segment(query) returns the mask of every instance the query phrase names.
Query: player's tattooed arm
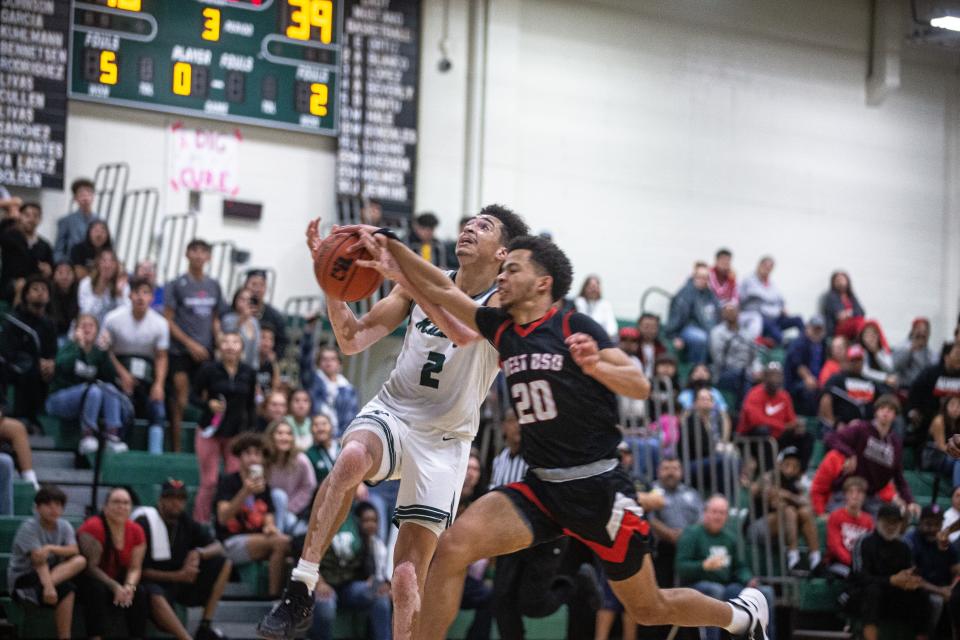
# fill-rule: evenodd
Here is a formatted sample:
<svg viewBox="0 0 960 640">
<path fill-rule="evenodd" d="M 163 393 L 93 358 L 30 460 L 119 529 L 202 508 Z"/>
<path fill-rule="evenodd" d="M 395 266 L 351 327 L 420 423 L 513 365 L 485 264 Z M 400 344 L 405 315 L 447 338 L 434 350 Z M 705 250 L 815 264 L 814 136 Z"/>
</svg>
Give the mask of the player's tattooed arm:
<svg viewBox="0 0 960 640">
<path fill-rule="evenodd" d="M 475 319 L 478 303 L 461 291 L 443 271 L 423 259 L 399 241 L 379 234 L 375 236 L 361 231 L 361 240 L 372 256 L 374 260 L 358 260 L 357 265 L 379 269 L 380 255 L 383 250 L 388 250 L 392 255 L 404 277 L 415 289 L 421 293 L 425 301 L 441 307 L 466 327 L 479 334 Z"/>
<path fill-rule="evenodd" d="M 566 339 L 571 356 L 584 373 L 594 378 L 616 394 L 642 400 L 649 396 L 650 384 L 640 368 L 621 350 L 617 348 L 598 349 L 597 341 L 586 333 L 574 333 Z"/>
</svg>

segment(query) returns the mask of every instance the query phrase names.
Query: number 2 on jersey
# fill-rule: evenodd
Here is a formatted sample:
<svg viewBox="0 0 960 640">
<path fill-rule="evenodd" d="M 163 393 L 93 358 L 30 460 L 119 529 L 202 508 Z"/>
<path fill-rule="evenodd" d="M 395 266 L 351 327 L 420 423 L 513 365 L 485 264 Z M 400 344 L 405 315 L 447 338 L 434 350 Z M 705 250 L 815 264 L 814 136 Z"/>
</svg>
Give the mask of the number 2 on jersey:
<svg viewBox="0 0 960 640">
<path fill-rule="evenodd" d="M 529 383 L 516 383 L 511 388 L 511 396 L 516 402 L 516 412 L 520 425 L 551 420 L 557 417 L 557 410 L 549 383 L 544 380 L 536 380 Z"/>
<path fill-rule="evenodd" d="M 441 374 L 445 361 L 445 355 L 437 352 L 429 352 L 427 356 L 427 363 L 425 363 L 421 371 L 420 385 L 436 389 L 439 387 L 439 379 L 434 377 L 433 374 Z"/>
</svg>

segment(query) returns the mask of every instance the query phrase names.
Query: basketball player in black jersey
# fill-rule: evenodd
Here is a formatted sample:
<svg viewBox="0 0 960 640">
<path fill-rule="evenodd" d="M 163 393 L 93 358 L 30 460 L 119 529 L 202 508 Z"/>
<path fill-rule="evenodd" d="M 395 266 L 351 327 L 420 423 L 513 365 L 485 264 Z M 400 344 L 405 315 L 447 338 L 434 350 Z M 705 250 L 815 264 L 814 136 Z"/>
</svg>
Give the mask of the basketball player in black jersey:
<svg viewBox="0 0 960 640">
<path fill-rule="evenodd" d="M 456 617 L 467 567 L 476 560 L 510 553 L 565 535 L 579 539 L 598 555 L 618 598 L 639 624 L 721 628 L 748 640 L 767 640 L 768 605 L 760 591 L 748 588 L 730 602 L 717 601 L 691 589 L 658 589 L 649 547 L 650 527 L 635 499 L 635 490 L 617 462 L 616 448 L 621 436 L 616 426 L 616 394 L 642 399 L 649 394 L 649 382 L 623 352 L 613 346 L 604 330 L 588 316 L 574 312 L 559 313 L 556 303 L 569 291 L 573 272 L 566 255 L 549 240 L 527 236 L 513 240 L 497 284 L 502 308 L 483 308 L 458 289 L 443 272 L 420 258 L 384 229 L 371 234 L 368 227 L 360 236 L 374 260 L 358 262 L 395 279 L 401 272 L 430 301 L 441 306 L 492 342 L 499 352 L 515 412 L 523 430 L 521 453 L 531 467 L 524 481 L 499 488 L 476 501 L 442 536 L 428 576 L 416 637 L 441 640 Z"/>
</svg>

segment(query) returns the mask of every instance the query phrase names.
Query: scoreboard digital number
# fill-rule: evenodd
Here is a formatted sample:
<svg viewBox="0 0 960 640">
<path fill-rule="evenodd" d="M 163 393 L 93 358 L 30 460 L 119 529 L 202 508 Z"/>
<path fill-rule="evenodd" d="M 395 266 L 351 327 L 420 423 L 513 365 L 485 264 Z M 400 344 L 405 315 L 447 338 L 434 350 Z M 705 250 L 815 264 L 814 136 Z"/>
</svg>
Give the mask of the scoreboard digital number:
<svg viewBox="0 0 960 640">
<path fill-rule="evenodd" d="M 341 70 L 340 47 L 343 18 L 341 0 L 76 0 L 73 4 L 70 98 L 335 136 L 339 125 L 337 95 Z"/>
</svg>

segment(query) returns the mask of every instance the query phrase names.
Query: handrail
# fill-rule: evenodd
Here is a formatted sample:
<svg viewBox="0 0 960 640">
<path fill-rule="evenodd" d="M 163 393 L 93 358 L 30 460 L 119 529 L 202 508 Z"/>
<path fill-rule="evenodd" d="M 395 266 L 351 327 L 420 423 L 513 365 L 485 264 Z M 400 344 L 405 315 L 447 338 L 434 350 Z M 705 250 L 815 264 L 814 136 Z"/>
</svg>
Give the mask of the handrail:
<svg viewBox="0 0 960 640">
<path fill-rule="evenodd" d="M 127 189 L 130 170 L 129 164 L 122 162 L 105 163 L 98 166 L 95 172 L 93 180 L 94 184 L 94 209 L 100 216 L 109 223 L 113 217 L 117 207 L 122 207 L 122 199 Z"/>
</svg>

